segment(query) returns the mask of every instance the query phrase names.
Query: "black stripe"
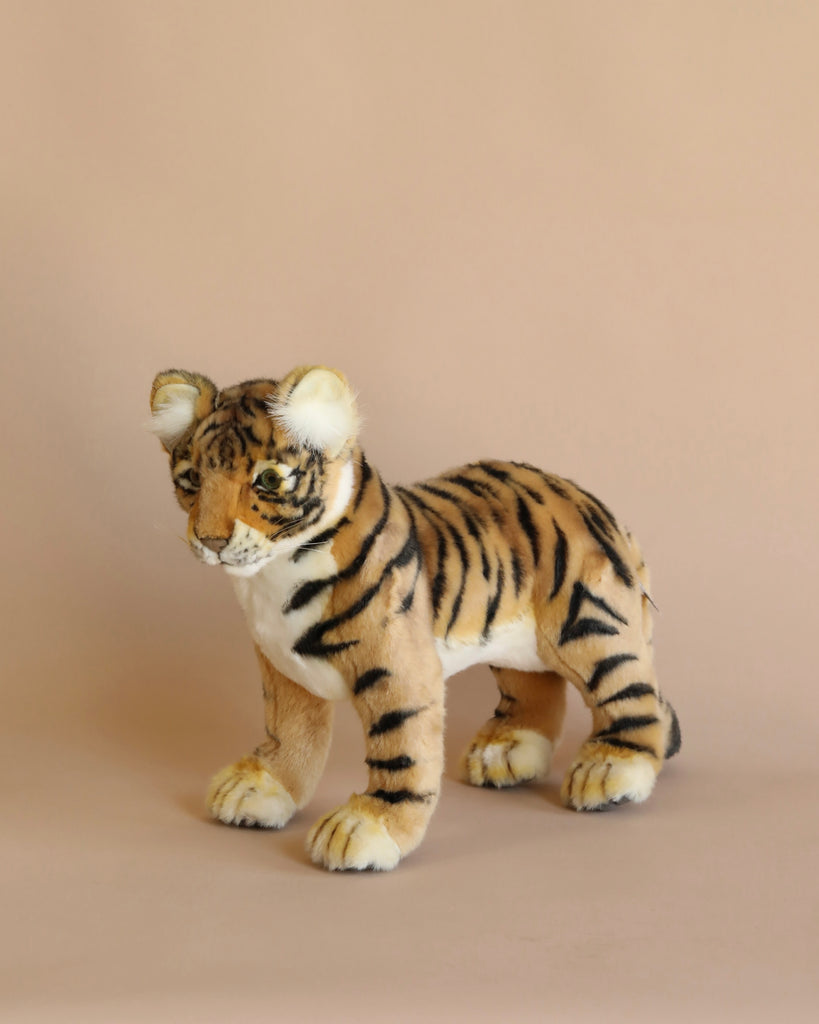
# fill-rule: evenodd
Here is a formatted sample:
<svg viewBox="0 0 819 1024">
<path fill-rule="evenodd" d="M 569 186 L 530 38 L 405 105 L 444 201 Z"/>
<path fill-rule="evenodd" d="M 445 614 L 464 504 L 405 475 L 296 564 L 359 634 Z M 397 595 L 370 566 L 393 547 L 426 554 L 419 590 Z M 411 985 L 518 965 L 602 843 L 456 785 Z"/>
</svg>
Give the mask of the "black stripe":
<svg viewBox="0 0 819 1024">
<path fill-rule="evenodd" d="M 487 640 L 491 626 L 496 616 L 500 602 L 505 580 L 505 574 L 503 565 L 499 561 L 497 569 L 497 579 L 495 591 L 488 602 L 484 627 L 482 633 L 482 639 Z"/>
<path fill-rule="evenodd" d="M 383 678 L 392 675 L 388 669 L 381 667 L 369 669 L 359 676 L 354 685 L 353 690 L 353 694 L 357 696 L 372 687 Z"/>
<path fill-rule="evenodd" d="M 544 499 L 542 495 L 535 491 L 522 481 L 507 471 L 499 468 L 498 466 L 485 462 L 478 462 L 480 463 L 471 464 L 470 468 L 478 468 L 495 478 L 504 482 L 510 487 L 516 487 L 521 489 L 533 500 L 540 505 L 544 505 Z M 533 468 L 524 464 L 518 463 L 511 463 L 518 468 Z"/>
<path fill-rule="evenodd" d="M 447 551 L 446 539 L 443 533 L 432 519 L 432 512 L 420 506 L 419 511 L 434 533 L 437 542 L 436 555 L 436 571 L 431 586 L 431 594 L 433 618 L 437 620 L 441 602 L 445 592 L 447 581 L 445 570 Z M 415 522 L 410 505 L 411 494 L 397 491 L 397 495 L 406 509 L 409 517 Z"/>
<path fill-rule="evenodd" d="M 525 576 L 525 573 L 520 558 L 520 556 L 516 549 L 511 548 L 511 556 L 512 568 L 515 592 L 515 596 L 519 596 Z"/>
<path fill-rule="evenodd" d="M 395 772 L 408 769 L 415 766 L 416 762 L 409 755 L 402 755 L 388 759 L 383 759 L 367 758 L 366 763 L 370 768 L 392 772 Z"/>
<path fill-rule="evenodd" d="M 659 723 L 658 717 L 651 715 L 645 715 L 643 716 L 624 716 L 615 720 L 609 727 L 596 733 L 595 738 L 602 738 L 612 736 L 622 732 L 633 731 Z"/>
<path fill-rule="evenodd" d="M 353 513 L 357 512 L 365 493 L 366 488 L 373 474 L 370 465 L 362 453 L 360 466 L 361 472 L 358 490 L 353 507 Z"/>
<path fill-rule="evenodd" d="M 414 559 L 421 560 L 421 550 L 413 527 L 402 549 L 386 564 L 378 581 L 365 591 L 356 602 L 343 611 L 310 627 L 292 648 L 296 653 L 309 656 L 326 656 L 358 643 L 358 639 L 338 644 L 323 645 L 323 637 L 325 633 L 354 618 L 365 610 L 380 590 L 385 580 L 395 568 L 407 565 Z"/>
<path fill-rule="evenodd" d="M 581 607 L 586 600 L 621 623 L 628 625 L 627 620 L 617 612 L 603 599 L 593 594 L 581 583 L 577 581 L 574 586 L 566 620 L 562 627 L 558 643 L 561 645 L 591 635 L 616 635 L 620 632 L 616 627 L 599 619 L 589 617 L 578 619 Z"/>
<path fill-rule="evenodd" d="M 520 524 L 527 536 L 532 551 L 534 566 L 537 567 L 540 559 L 540 549 L 539 536 L 533 522 L 528 506 L 520 494 L 516 495 L 517 502 L 516 506 L 518 519 Z"/>
<path fill-rule="evenodd" d="M 491 485 L 485 482 L 469 478 L 459 474 L 442 478 L 446 483 L 454 483 L 466 489 L 476 496 L 485 500 L 488 496 L 498 501 L 502 499 Z"/>
<path fill-rule="evenodd" d="M 559 646 L 567 643 L 593 635 L 605 635 L 612 636 L 620 634 L 617 627 L 594 618 L 586 617 L 577 621 L 570 627 L 564 627 L 559 638 Z"/>
<path fill-rule="evenodd" d="M 413 708 L 411 709 L 401 709 L 388 712 L 382 715 L 371 725 L 368 735 L 372 737 L 378 736 L 395 730 L 399 728 L 409 719 L 420 713 L 421 708 Z"/>
<path fill-rule="evenodd" d="M 255 433 L 250 425 L 242 424 L 238 424 L 238 428 L 247 442 L 256 446 L 261 447 L 263 442 L 261 440 Z"/>
<path fill-rule="evenodd" d="M 651 685 L 644 683 L 634 683 L 625 687 L 602 701 L 598 702 L 597 706 L 601 707 L 607 704 L 623 700 L 635 699 L 644 696 L 655 694 L 655 690 Z"/>
<path fill-rule="evenodd" d="M 415 505 L 421 509 L 429 516 L 434 516 L 443 522 L 448 532 L 452 538 L 458 551 L 462 569 L 460 584 L 451 609 L 450 618 L 445 631 L 445 636 L 448 635 L 459 614 L 465 590 L 467 576 L 469 569 L 469 556 L 463 538 L 453 524 L 438 511 L 430 506 L 411 490 L 402 487 L 396 489 Z"/>
<path fill-rule="evenodd" d="M 616 533 L 619 528 L 615 517 L 608 507 L 598 498 L 572 481 L 569 481 L 591 504 L 594 508 L 598 510 L 606 519 Z"/>
<path fill-rule="evenodd" d="M 334 575 L 316 580 L 310 580 L 300 586 L 293 594 L 283 609 L 284 614 L 297 610 L 305 605 L 324 589 L 357 574 L 363 565 L 374 543 L 385 527 L 388 519 L 391 506 L 390 492 L 381 481 L 381 489 L 383 505 L 382 513 L 378 521 L 362 543 L 357 555 L 346 567 Z"/>
<path fill-rule="evenodd" d="M 334 525 L 328 528 L 320 533 L 293 552 L 290 557 L 290 561 L 295 563 L 312 550 L 332 540 L 343 527 L 349 524 L 350 520 L 345 516 Z"/>
<path fill-rule="evenodd" d="M 508 484 L 510 474 L 506 471 L 499 468 L 489 463 L 483 462 L 470 464 L 469 468 L 477 468 L 498 480 Z"/>
<path fill-rule="evenodd" d="M 293 647 L 294 652 L 305 657 L 326 658 L 358 644 L 359 640 L 355 639 L 348 641 L 327 644 L 322 641 L 323 631 L 308 630 Z"/>
<path fill-rule="evenodd" d="M 649 746 L 613 737 L 609 737 L 602 741 L 610 746 L 621 749 L 626 749 L 641 753 L 645 753 L 658 760 L 655 750 Z"/>
<path fill-rule="evenodd" d="M 555 494 L 559 497 L 566 500 L 571 500 L 568 491 L 562 486 L 563 482 L 553 475 L 541 471 L 541 474 L 547 486 Z"/>
<path fill-rule="evenodd" d="M 554 552 L 553 585 L 549 599 L 552 600 L 559 593 L 565 578 L 567 563 L 567 541 L 565 535 L 554 518 L 553 523 L 557 536 Z"/>
<path fill-rule="evenodd" d="M 462 516 L 468 531 L 478 546 L 481 556 L 483 577 L 488 581 L 490 577 L 491 570 L 480 529 L 480 522 L 477 516 L 469 509 L 461 504 L 457 496 L 439 487 L 428 484 L 419 484 L 418 487 L 428 493 L 454 504 Z"/>
<path fill-rule="evenodd" d="M 622 653 L 608 657 L 597 662 L 592 675 L 587 684 L 587 688 L 590 692 L 594 692 L 598 687 L 603 678 L 612 671 L 625 662 L 638 660 L 638 656 L 632 653 Z"/>
<path fill-rule="evenodd" d="M 419 794 L 409 790 L 388 791 L 383 789 L 378 790 L 365 794 L 391 804 L 407 802 L 426 802 L 433 794 Z"/>
<path fill-rule="evenodd" d="M 580 508 L 579 510 L 584 523 L 592 536 L 609 559 L 616 574 L 626 586 L 633 587 L 633 576 L 620 554 L 606 536 L 599 528 L 586 510 Z"/>
</svg>

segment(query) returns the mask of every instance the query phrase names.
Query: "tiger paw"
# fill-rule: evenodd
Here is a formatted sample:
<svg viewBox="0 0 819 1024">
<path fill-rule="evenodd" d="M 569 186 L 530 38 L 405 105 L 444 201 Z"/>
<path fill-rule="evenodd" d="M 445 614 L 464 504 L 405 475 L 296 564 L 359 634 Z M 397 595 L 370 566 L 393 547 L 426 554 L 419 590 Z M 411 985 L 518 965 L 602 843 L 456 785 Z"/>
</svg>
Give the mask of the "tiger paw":
<svg viewBox="0 0 819 1024">
<path fill-rule="evenodd" d="M 212 816 L 223 823 L 249 827 L 282 828 L 297 810 L 293 799 L 284 787 L 267 769 L 261 760 L 254 756 L 249 756 L 225 768 L 215 775 L 210 784 L 206 802 Z"/>
<path fill-rule="evenodd" d="M 544 778 L 550 769 L 553 750 L 552 742 L 536 731 L 525 729 L 514 729 L 494 736 L 479 734 L 464 756 L 461 769 L 463 779 L 474 786 L 495 787 L 509 787 L 530 781 Z"/>
<path fill-rule="evenodd" d="M 351 870 L 370 870 L 385 871 L 393 869 L 401 859 L 401 850 L 383 822 L 361 805 L 361 798 L 353 797 L 350 802 L 336 809 L 323 817 L 313 826 L 308 835 L 306 846 L 312 861 L 332 871 Z"/>
<path fill-rule="evenodd" d="M 627 802 L 640 803 L 647 799 L 653 789 L 657 774 L 657 767 L 649 756 L 639 753 L 626 754 L 622 751 L 603 744 L 587 743 L 581 749 L 580 754 L 567 771 L 562 787 L 561 796 L 565 805 L 573 809 L 587 811 L 603 810 Z"/>
</svg>

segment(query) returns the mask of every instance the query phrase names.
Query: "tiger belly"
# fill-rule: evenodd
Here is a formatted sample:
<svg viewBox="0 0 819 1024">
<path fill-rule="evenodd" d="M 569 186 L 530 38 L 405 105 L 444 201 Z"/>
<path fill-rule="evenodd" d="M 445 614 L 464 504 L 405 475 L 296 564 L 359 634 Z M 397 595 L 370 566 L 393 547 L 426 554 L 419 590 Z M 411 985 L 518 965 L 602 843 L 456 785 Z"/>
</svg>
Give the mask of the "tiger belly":
<svg viewBox="0 0 819 1024">
<path fill-rule="evenodd" d="M 465 643 L 436 639 L 435 646 L 442 664 L 445 678 L 476 664 L 486 663 L 499 667 L 517 669 L 523 671 L 545 671 L 547 667 L 538 656 L 534 618 L 530 615 L 496 627 L 484 643 L 479 639 Z"/>
<path fill-rule="evenodd" d="M 309 580 L 334 575 L 339 568 L 328 547 L 308 552 L 294 564 L 287 553 L 264 566 L 258 573 L 249 577 L 233 576 L 232 580 L 237 597 L 244 612 L 252 637 L 263 653 L 280 672 L 318 697 L 328 700 L 339 700 L 349 696 L 349 690 L 342 675 L 327 660 L 303 658 L 292 649 L 302 634 L 323 617 L 329 594 L 319 595 L 300 609 L 284 614 L 283 609 L 288 599 L 297 587 Z"/>
</svg>

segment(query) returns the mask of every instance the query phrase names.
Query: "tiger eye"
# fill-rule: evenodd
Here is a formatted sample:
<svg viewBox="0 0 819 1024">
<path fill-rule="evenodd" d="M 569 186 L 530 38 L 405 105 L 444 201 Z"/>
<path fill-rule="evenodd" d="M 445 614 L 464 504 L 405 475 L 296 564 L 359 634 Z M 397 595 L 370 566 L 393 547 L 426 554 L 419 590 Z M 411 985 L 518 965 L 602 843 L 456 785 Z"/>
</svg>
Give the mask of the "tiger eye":
<svg viewBox="0 0 819 1024">
<path fill-rule="evenodd" d="M 188 473 L 188 478 L 191 484 L 194 488 L 198 488 L 201 482 L 200 475 L 198 471 L 192 468 Z"/>
<path fill-rule="evenodd" d="M 281 476 L 273 469 L 268 468 L 258 475 L 255 481 L 255 486 L 267 491 L 273 491 L 277 489 L 281 482 Z"/>
</svg>

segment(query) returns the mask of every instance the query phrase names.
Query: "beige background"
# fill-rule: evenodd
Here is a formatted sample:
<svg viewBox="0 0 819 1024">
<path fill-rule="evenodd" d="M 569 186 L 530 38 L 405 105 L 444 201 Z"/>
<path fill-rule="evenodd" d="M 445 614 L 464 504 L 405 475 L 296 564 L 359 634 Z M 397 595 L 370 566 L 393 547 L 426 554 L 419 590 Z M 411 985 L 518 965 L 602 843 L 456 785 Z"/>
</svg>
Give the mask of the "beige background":
<svg viewBox="0 0 819 1024">
<path fill-rule="evenodd" d="M 0 290 L 3 357 L 2 930 L 0 1019 L 17 1022 L 808 1020 L 817 985 L 817 428 L 816 292 L 819 273 L 819 13 L 812 3 L 647 2 L 27 3 L 0 6 Z M 680 714 L 685 744 L 646 805 L 601 816 L 572 815 L 557 804 L 558 771 L 546 786 L 504 793 L 474 791 L 455 780 L 456 755 L 495 704 L 488 672 L 476 669 L 451 682 L 447 783 L 424 846 L 391 876 L 329 876 L 308 865 L 302 842 L 311 820 L 364 782 L 363 746 L 350 708 L 342 708 L 328 772 L 312 805 L 282 834 L 230 830 L 207 822 L 201 803 L 208 776 L 260 738 L 261 706 L 252 652 L 227 580 L 197 564 L 178 539 L 184 528 L 157 443 L 142 431 L 153 373 L 172 365 L 198 370 L 225 385 L 253 375 L 279 375 L 308 360 L 344 368 L 362 395 L 367 453 L 389 480 L 411 480 L 483 455 L 526 459 L 573 477 L 602 496 L 639 535 L 654 567 L 661 681 Z M 588 721 L 575 698 L 558 767 L 564 768 Z"/>
</svg>

